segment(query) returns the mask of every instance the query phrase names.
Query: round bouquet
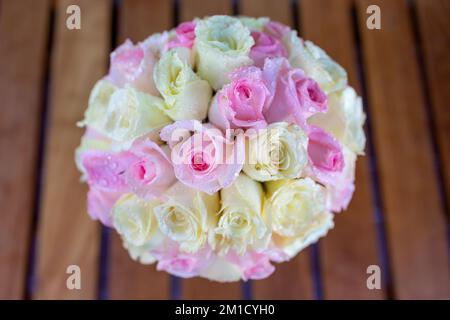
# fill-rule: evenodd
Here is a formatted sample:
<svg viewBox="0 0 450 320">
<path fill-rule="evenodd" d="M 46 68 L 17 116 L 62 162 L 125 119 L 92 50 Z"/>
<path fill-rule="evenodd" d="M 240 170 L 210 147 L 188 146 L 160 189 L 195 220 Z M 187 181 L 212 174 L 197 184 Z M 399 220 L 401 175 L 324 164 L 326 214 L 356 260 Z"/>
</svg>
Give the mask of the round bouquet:
<svg viewBox="0 0 450 320">
<path fill-rule="evenodd" d="M 84 119 L 79 124 L 87 129 L 76 152 L 76 163 L 89 187 L 88 210 L 91 217 L 116 230 L 132 258 L 146 264 L 156 263 L 156 268 L 181 277 L 199 276 L 218 281 L 233 281 L 265 278 L 275 270 L 274 263 L 290 260 L 300 251 L 326 234 L 333 225 L 333 214 L 346 208 L 354 192 L 355 163 L 357 156 L 363 154 L 365 139 L 363 128 L 365 118 L 360 97 L 347 84 L 346 72 L 321 49 L 309 41 L 304 41 L 289 27 L 265 18 L 213 16 L 182 23 L 173 30 L 153 35 L 136 45 L 128 40 L 111 53 L 109 73 L 94 85 Z"/>
</svg>

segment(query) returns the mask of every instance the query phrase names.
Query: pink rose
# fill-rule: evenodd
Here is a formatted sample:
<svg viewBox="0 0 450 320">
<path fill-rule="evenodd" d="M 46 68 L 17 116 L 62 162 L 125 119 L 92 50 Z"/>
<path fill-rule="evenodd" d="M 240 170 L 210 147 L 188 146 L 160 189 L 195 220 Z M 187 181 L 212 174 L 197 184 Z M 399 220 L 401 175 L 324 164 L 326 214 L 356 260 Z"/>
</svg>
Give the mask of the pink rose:
<svg viewBox="0 0 450 320">
<path fill-rule="evenodd" d="M 149 197 L 159 196 L 176 181 L 172 166 L 168 156 L 157 144 L 147 138 L 136 140 L 129 151 L 114 152 L 89 151 L 81 154 L 82 164 L 86 171 L 88 184 L 92 187 L 120 191 L 131 191 L 144 198 Z"/>
<path fill-rule="evenodd" d="M 110 211 L 115 203 L 127 190 L 127 185 L 124 173 L 126 170 L 136 159 L 131 153 L 127 152 L 116 153 L 97 151 L 88 151 L 81 154 L 82 165 L 86 172 L 88 182 L 90 189 L 88 193 L 87 204 L 88 212 L 92 219 L 101 221 L 105 226 L 112 226 L 110 215 Z"/>
<path fill-rule="evenodd" d="M 159 260 L 157 266 L 157 271 L 165 271 L 176 276 L 187 278 L 198 276 L 201 271 L 210 263 L 211 254 L 211 250 L 207 247 L 194 253 L 185 253 L 180 251 L 172 246 L 168 248 L 166 246 L 165 251 L 154 252 L 153 255 Z"/>
<path fill-rule="evenodd" d="M 282 58 L 276 58 L 272 59 L 267 59 L 264 66 L 263 75 L 265 81 L 268 85 L 270 91 L 274 93 L 273 101 L 270 106 L 264 114 L 268 123 L 284 121 L 296 123 L 304 129 L 307 129 L 306 119 L 312 115 L 319 112 L 324 113 L 327 109 L 327 97 L 314 80 L 306 76 L 301 69 L 292 69 L 286 59 Z"/>
<path fill-rule="evenodd" d="M 231 83 L 223 87 L 216 95 L 211 105 L 209 112 L 209 121 L 221 129 L 236 128 L 263 128 L 267 126 L 263 113 L 268 106 L 272 98 L 271 94 L 263 80 L 261 70 L 255 67 L 244 67 L 231 74 Z"/>
<path fill-rule="evenodd" d="M 254 62 L 255 66 L 262 68 L 264 64 L 266 58 L 281 57 L 287 57 L 287 52 L 284 46 L 280 40 L 264 32 L 255 31 L 250 34 L 253 38 L 255 43 L 251 49 L 250 53 L 250 57 Z"/>
<path fill-rule="evenodd" d="M 327 184 L 327 206 L 331 211 L 335 212 L 339 212 L 343 210 L 346 210 L 352 198 L 355 188 L 354 181 L 346 180 L 343 185 L 336 186 L 332 184 Z"/>
<path fill-rule="evenodd" d="M 355 175 L 356 163 L 357 155 L 346 147 L 342 147 L 342 151 L 344 159 L 344 165 L 342 171 L 335 177 L 331 183 L 326 184 L 327 194 L 327 205 L 328 209 L 334 212 L 339 212 L 343 210 L 347 209 L 355 189 L 354 180 L 355 182 Z"/>
<path fill-rule="evenodd" d="M 339 173 L 343 171 L 344 165 L 344 158 L 341 145 L 339 143 L 334 137 L 320 128 L 312 125 L 309 129 L 308 140 L 309 138 L 307 150 L 311 166 L 312 173 L 316 179 L 323 183 L 332 183 Z"/>
<path fill-rule="evenodd" d="M 88 213 L 93 220 L 100 220 L 105 226 L 112 227 L 112 223 L 110 214 L 111 210 L 115 203 L 121 196 L 124 192 L 114 190 L 102 189 L 103 188 L 90 187 L 87 198 L 87 209 Z"/>
<path fill-rule="evenodd" d="M 86 171 L 87 177 L 87 181 L 90 187 L 97 188 L 101 188 L 107 190 L 126 191 L 127 185 L 125 174 L 126 170 L 134 163 L 138 161 L 138 157 L 129 151 L 125 151 L 117 153 L 112 152 L 92 151 L 88 151 L 81 155 L 82 164 Z"/>
<path fill-rule="evenodd" d="M 171 49 L 177 47 L 185 47 L 191 49 L 194 43 L 195 37 L 195 30 L 196 24 L 193 20 L 188 22 L 184 22 L 178 25 L 176 29 L 175 30 L 176 33 L 175 38 L 168 43 L 168 49 Z"/>
<path fill-rule="evenodd" d="M 270 262 L 270 256 L 263 252 L 250 251 L 252 252 L 247 252 L 243 255 L 238 255 L 234 253 L 230 253 L 227 257 L 229 261 L 239 266 L 242 272 L 242 278 L 245 282 L 250 279 L 254 280 L 258 280 L 266 278 L 274 272 L 275 268 Z"/>
<path fill-rule="evenodd" d="M 211 194 L 216 192 L 220 189 L 231 185 L 238 175 L 242 168 L 244 160 L 244 145 L 243 137 L 238 137 L 235 142 L 225 136 L 221 131 L 209 124 L 202 124 L 198 121 L 194 120 L 176 121 L 162 129 L 160 137 L 167 142 L 172 150 L 171 155 L 172 162 L 174 166 L 175 175 L 180 181 L 186 185 L 205 192 Z"/>
<path fill-rule="evenodd" d="M 135 45 L 128 39 L 124 43 L 111 53 L 109 74 L 107 76 L 107 80 L 119 87 L 123 87 L 128 83 L 138 90 L 157 96 L 158 94 L 153 78 L 153 68 L 156 61 L 153 50 L 142 43 Z"/>
<path fill-rule="evenodd" d="M 291 31 L 290 27 L 278 22 L 270 21 L 265 25 L 264 30 L 264 32 L 269 35 L 279 40 L 283 40 L 284 36 L 288 34 Z"/>
<path fill-rule="evenodd" d="M 154 197 L 158 197 L 172 185 L 176 180 L 171 162 L 167 154 L 169 150 L 164 150 L 154 142 L 147 138 L 136 142 L 135 142 L 130 150 L 138 159 L 128 167 L 126 173 L 127 182 L 130 187 L 131 191 L 144 198 Z"/>
</svg>

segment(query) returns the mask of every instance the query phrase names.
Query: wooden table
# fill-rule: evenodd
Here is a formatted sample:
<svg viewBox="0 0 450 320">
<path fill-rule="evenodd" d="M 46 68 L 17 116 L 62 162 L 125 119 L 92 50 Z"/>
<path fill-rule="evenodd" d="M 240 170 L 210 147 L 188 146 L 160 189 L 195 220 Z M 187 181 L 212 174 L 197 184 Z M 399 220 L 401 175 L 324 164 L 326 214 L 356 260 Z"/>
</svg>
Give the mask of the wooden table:
<svg viewBox="0 0 450 320">
<path fill-rule="evenodd" d="M 450 298 L 449 215 L 450 183 L 450 132 L 450 0 L 303 0 L 299 1 L 281 0 L 182 0 L 174 1 L 152 0 L 82 0 L 78 1 L 22 0 L 0 0 L 0 299 L 96 299 L 230 298 L 281 299 L 371 299 Z M 199 279 L 182 280 L 133 262 L 124 250 L 117 236 L 89 219 L 85 207 L 86 186 L 79 182 L 79 174 L 74 165 L 74 151 L 83 132 L 74 124 L 82 118 L 91 86 L 107 71 L 110 50 L 126 39 L 142 40 L 149 34 L 173 27 L 178 22 L 201 16 L 222 13 L 269 17 L 297 28 L 302 36 L 319 44 L 348 70 L 350 82 L 364 98 L 368 115 L 367 128 L 368 139 L 367 156 L 359 160 L 357 168 L 357 190 L 348 212 L 337 215 L 335 229 L 325 238 L 288 263 L 279 265 L 275 274 L 266 280 L 231 284 L 219 284 Z M 67 30 L 66 25 L 66 9 L 69 4 L 78 4 L 81 9 L 81 30 Z M 380 265 L 383 280 L 381 290 L 369 290 L 366 285 L 368 265 Z M 372 3 L 381 7 L 381 30 L 368 30 L 366 9 Z M 78 265 L 81 269 L 81 290 L 67 290 L 68 265 Z"/>
</svg>

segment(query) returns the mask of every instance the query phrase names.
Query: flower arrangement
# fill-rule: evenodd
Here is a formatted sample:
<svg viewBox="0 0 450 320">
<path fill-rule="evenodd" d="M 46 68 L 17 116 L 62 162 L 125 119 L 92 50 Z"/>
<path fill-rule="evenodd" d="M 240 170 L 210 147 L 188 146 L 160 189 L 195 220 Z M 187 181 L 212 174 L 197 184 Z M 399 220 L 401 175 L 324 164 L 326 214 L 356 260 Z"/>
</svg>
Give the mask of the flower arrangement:
<svg viewBox="0 0 450 320">
<path fill-rule="evenodd" d="M 348 84 L 345 70 L 314 44 L 298 37 L 295 30 L 266 18 L 214 16 L 183 23 L 173 30 L 153 35 L 136 45 L 128 40 L 111 53 L 109 73 L 94 85 L 84 119 L 78 124 L 87 129 L 76 152 L 76 163 L 89 187 L 88 199 L 88 215 L 117 230 L 132 258 L 146 264 L 156 263 L 158 269 L 183 277 L 199 276 L 218 281 L 233 281 L 265 278 L 274 271 L 273 262 L 285 262 L 333 228 L 333 214 L 347 208 L 354 189 L 356 155 L 364 154 L 365 138 L 363 127 L 365 119 L 361 99 Z"/>
</svg>

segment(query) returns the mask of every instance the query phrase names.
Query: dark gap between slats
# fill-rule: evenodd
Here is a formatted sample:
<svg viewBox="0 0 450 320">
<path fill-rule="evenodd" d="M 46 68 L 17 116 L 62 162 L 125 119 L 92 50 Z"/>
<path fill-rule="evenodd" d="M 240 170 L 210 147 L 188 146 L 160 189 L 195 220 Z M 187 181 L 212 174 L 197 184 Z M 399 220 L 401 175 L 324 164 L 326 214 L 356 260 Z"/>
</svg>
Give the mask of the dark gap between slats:
<svg viewBox="0 0 450 320">
<path fill-rule="evenodd" d="M 33 298 L 36 285 L 36 270 L 37 244 L 37 231 L 40 214 L 41 201 L 44 172 L 44 167 L 43 167 L 47 133 L 48 114 L 50 107 L 50 99 L 51 81 L 50 77 L 51 65 L 51 59 L 54 37 L 55 13 L 55 8 L 51 6 L 47 30 L 48 34 L 46 49 L 46 54 L 44 62 L 44 73 L 42 76 L 41 101 L 41 116 L 39 126 L 39 143 L 37 152 L 36 163 L 34 190 L 33 209 L 31 221 L 29 241 L 29 248 L 24 293 L 24 298 L 28 300 Z"/>
<path fill-rule="evenodd" d="M 310 261 L 309 261 L 311 273 L 311 278 L 313 294 L 314 299 L 318 300 L 322 300 L 324 296 L 323 293 L 323 285 L 321 268 L 320 255 L 320 247 L 319 242 L 310 246 Z M 300 37 L 304 36 L 303 35 L 301 18 L 299 17 L 301 16 L 300 12 L 301 8 L 300 4 L 301 0 L 290 0 L 291 9 L 292 15 L 292 19 L 294 26 L 297 30 Z"/>
<path fill-rule="evenodd" d="M 413 34 L 416 45 L 416 57 L 419 68 L 420 78 L 420 82 L 424 96 L 424 100 L 423 102 L 427 118 L 428 131 L 430 132 L 430 137 L 432 148 L 435 174 L 438 182 L 439 196 L 445 218 L 446 224 L 448 251 L 450 248 L 450 222 L 449 199 L 447 199 L 447 190 L 450 186 L 446 186 L 444 179 L 443 163 L 438 144 L 437 135 L 436 118 L 438 115 L 434 114 L 432 106 L 432 101 L 429 84 L 429 78 L 424 57 L 424 50 L 422 38 L 419 27 L 419 22 L 417 8 L 413 2 L 408 1 L 408 5 L 412 22 Z"/>
<path fill-rule="evenodd" d="M 367 155 L 369 162 L 369 171 L 371 183 L 371 191 L 374 208 L 373 211 L 376 231 L 377 249 L 382 271 L 382 280 L 387 299 L 394 299 L 394 293 L 392 283 L 392 276 L 391 267 L 388 249 L 387 237 L 385 229 L 384 211 L 381 193 L 381 187 L 379 179 L 376 152 L 373 141 L 373 131 L 371 122 L 370 109 L 368 101 L 368 93 L 365 78 L 365 72 L 363 62 L 361 37 L 359 29 L 357 11 L 355 4 L 353 4 L 351 9 L 354 37 L 354 41 L 356 45 L 357 73 L 359 81 L 361 85 L 363 105 L 366 116 Z"/>
<path fill-rule="evenodd" d="M 236 16 L 239 15 L 239 0 L 228 0 L 232 2 L 231 3 L 232 15 Z"/>
<path fill-rule="evenodd" d="M 100 300 L 105 300 L 109 299 L 109 291 L 110 251 L 110 245 L 111 239 L 110 234 L 110 229 L 102 225 L 101 228 L 100 243 L 99 258 L 97 286 L 97 298 Z M 121 0 L 113 0 L 111 10 L 111 24 L 110 28 L 111 32 L 110 37 L 110 47 L 111 51 L 114 50 L 117 45 L 118 31 L 117 33 L 118 17 L 118 11 L 121 4 Z M 109 66 L 105 66 L 106 69 Z"/>
<path fill-rule="evenodd" d="M 250 300 L 254 299 L 253 298 L 253 291 L 252 282 L 253 281 L 250 280 L 246 281 L 240 281 L 241 291 L 241 299 Z M 232 11 L 232 15 L 237 16 L 241 13 L 239 11 L 240 5 L 240 1 L 238 0 L 229 0 L 231 3 Z"/>
<path fill-rule="evenodd" d="M 178 277 L 171 275 L 170 278 L 170 289 L 169 296 L 170 294 L 170 299 L 174 300 L 178 300 L 181 299 L 182 291 L 182 279 Z M 179 1 L 183 1 L 181 0 L 171 0 L 172 4 L 172 27 L 174 27 L 180 22 L 179 19 L 179 10 L 180 6 Z"/>
</svg>

